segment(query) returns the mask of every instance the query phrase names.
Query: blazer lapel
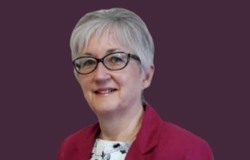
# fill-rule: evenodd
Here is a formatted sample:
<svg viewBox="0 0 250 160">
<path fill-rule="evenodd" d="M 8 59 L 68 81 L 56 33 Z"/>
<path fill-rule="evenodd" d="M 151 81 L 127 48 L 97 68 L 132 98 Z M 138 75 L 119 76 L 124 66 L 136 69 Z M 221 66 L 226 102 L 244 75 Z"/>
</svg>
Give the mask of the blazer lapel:
<svg viewBox="0 0 250 160">
<path fill-rule="evenodd" d="M 146 106 L 144 109 L 144 115 L 141 127 L 137 135 L 136 139 L 132 144 L 129 150 L 125 159 L 126 160 L 138 160 L 143 159 L 143 155 L 153 150 L 157 145 L 159 141 L 160 133 L 160 132 L 162 121 L 158 114 L 154 111 L 154 109 L 149 106 Z"/>
</svg>

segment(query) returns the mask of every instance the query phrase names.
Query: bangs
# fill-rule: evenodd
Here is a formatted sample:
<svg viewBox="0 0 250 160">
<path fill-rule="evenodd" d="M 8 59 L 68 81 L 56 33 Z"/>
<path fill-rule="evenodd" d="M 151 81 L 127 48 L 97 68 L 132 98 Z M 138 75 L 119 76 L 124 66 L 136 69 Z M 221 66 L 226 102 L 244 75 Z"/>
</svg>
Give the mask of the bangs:
<svg viewBox="0 0 250 160">
<path fill-rule="evenodd" d="M 91 22 L 82 26 L 80 26 L 73 31 L 70 43 L 72 51 L 72 59 L 74 59 L 81 55 L 82 51 L 88 46 L 89 42 L 94 35 L 98 41 L 99 40 L 100 40 L 103 35 L 105 34 L 109 37 L 108 38 L 122 47 L 127 49 L 127 50 L 133 54 L 137 54 L 137 52 L 141 49 L 137 49 L 137 48 L 142 45 L 137 44 L 140 43 L 139 37 L 136 32 L 132 32 L 135 30 L 127 25 L 125 25 L 120 23 L 110 22 L 102 22 L 98 21 L 98 22 L 91 21 Z"/>
</svg>

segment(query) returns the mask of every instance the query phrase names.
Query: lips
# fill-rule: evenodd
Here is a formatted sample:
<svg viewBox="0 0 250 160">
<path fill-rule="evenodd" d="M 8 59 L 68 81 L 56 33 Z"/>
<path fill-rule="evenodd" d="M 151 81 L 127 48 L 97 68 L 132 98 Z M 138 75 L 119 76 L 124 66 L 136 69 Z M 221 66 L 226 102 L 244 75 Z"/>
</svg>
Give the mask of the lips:
<svg viewBox="0 0 250 160">
<path fill-rule="evenodd" d="M 114 92 L 118 89 L 110 88 L 102 88 L 104 89 L 99 89 L 94 91 L 95 94 L 109 94 Z"/>
</svg>

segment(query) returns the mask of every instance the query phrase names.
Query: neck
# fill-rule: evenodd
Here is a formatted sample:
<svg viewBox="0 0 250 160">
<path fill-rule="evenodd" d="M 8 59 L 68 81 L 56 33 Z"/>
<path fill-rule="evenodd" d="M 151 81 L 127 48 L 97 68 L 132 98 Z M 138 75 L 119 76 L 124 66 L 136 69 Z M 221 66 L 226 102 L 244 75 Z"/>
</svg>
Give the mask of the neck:
<svg viewBox="0 0 250 160">
<path fill-rule="evenodd" d="M 134 109 L 120 111 L 119 113 L 114 113 L 110 115 L 106 115 L 98 116 L 99 121 L 101 130 L 99 137 L 101 139 L 116 141 L 121 141 L 132 142 L 136 137 L 136 135 L 140 128 L 142 120 L 143 114 L 143 107 L 141 106 L 142 107 L 137 107 L 135 111 Z"/>
</svg>

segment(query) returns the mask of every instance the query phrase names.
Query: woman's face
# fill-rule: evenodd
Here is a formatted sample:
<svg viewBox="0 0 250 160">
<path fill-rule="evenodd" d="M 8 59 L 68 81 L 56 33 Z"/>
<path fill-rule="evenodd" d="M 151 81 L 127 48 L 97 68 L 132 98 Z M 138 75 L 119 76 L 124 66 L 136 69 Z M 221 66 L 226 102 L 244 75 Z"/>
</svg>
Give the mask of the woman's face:
<svg viewBox="0 0 250 160">
<path fill-rule="evenodd" d="M 111 71 L 105 68 L 103 64 L 99 63 L 95 71 L 89 74 L 85 75 L 79 75 L 78 80 L 83 91 L 86 100 L 93 111 L 97 114 L 104 114 L 111 113 L 119 111 L 132 110 L 137 107 L 141 107 L 141 95 L 142 89 L 149 86 L 153 73 L 153 67 L 151 67 L 151 72 L 149 76 L 141 77 L 140 68 L 139 63 L 135 60 L 131 58 L 129 63 L 124 69 L 116 71 Z M 115 52 L 130 52 L 119 45 L 106 35 L 108 34 L 103 34 L 103 36 L 97 40 L 94 35 L 90 40 L 88 46 L 82 51 L 82 56 L 86 55 L 90 55 L 97 58 L 102 58 L 106 55 Z"/>
</svg>

